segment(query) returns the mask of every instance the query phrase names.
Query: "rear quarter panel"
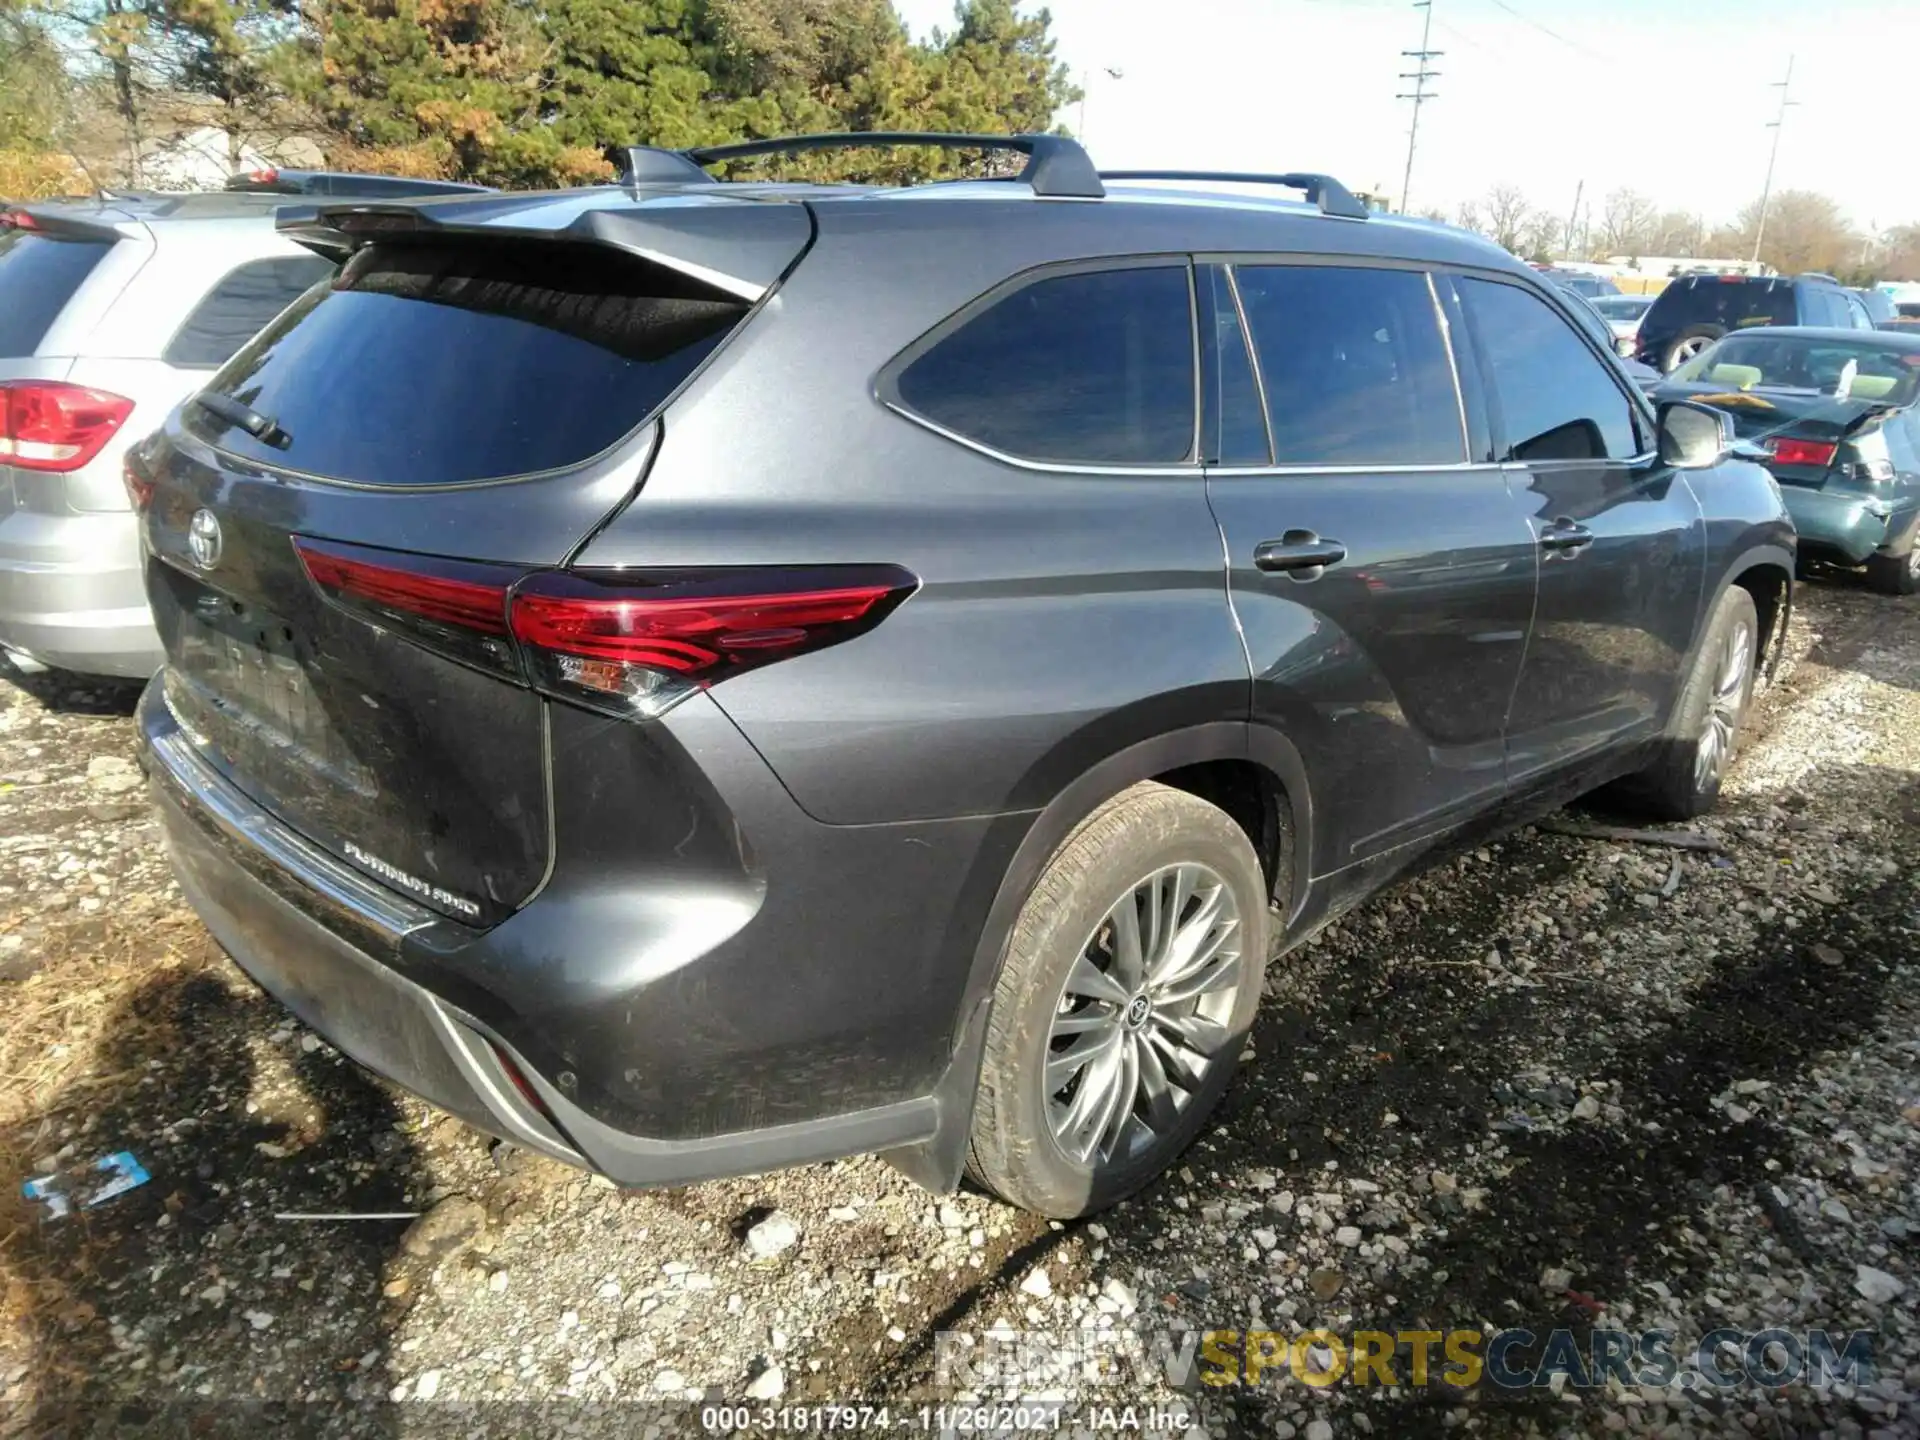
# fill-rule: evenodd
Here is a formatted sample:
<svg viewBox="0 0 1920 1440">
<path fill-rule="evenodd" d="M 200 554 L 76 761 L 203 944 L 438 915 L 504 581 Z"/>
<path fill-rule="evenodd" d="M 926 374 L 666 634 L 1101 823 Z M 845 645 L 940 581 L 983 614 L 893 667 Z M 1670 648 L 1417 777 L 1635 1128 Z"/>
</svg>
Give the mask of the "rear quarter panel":
<svg viewBox="0 0 1920 1440">
<path fill-rule="evenodd" d="M 667 414 L 662 448 L 637 500 L 577 557 L 578 565 L 671 566 L 889 562 L 919 576 L 920 590 L 873 632 L 850 643 L 724 681 L 712 693 L 813 818 L 841 825 L 1036 810 L 1107 753 L 1183 726 L 1245 718 L 1249 683 L 1246 658 L 1226 600 L 1222 546 L 1197 466 L 1176 474 L 1067 474 L 1001 463 L 890 412 L 875 396 L 875 374 L 909 342 L 1010 273 L 1086 253 L 1083 217 L 1029 201 L 931 206 L 893 200 L 863 210 L 821 205 L 819 241 L 773 301 Z M 1166 234 L 1117 232 L 1113 254 L 1185 254 Z"/>
</svg>

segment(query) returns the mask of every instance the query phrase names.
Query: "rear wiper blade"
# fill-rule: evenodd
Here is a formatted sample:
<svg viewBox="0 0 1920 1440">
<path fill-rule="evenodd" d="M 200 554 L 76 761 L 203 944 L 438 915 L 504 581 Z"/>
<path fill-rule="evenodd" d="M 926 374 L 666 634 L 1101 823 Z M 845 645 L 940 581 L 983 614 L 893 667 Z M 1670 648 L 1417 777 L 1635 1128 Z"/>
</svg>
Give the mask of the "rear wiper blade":
<svg viewBox="0 0 1920 1440">
<path fill-rule="evenodd" d="M 280 427 L 275 420 L 256 411 L 236 399 L 211 391 L 200 391 L 192 397 L 194 403 L 219 418 L 246 431 L 264 443 L 279 449 L 286 449 L 291 443 L 291 435 Z"/>
</svg>

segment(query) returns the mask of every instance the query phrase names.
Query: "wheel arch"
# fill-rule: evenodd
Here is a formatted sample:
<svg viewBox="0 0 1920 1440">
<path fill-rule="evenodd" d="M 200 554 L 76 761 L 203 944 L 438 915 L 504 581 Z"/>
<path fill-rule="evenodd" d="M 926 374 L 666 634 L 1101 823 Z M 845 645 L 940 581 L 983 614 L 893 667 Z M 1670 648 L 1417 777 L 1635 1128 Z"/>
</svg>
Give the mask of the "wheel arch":
<svg viewBox="0 0 1920 1440">
<path fill-rule="evenodd" d="M 1727 589 L 1737 585 L 1752 595 L 1761 629 L 1757 651 L 1760 673 L 1771 683 L 1782 659 L 1792 614 L 1795 558 L 1793 552 L 1785 547 L 1768 544 L 1747 550 L 1728 568 L 1703 611 L 1702 627 Z"/>
<path fill-rule="evenodd" d="M 989 1011 L 1015 921 L 1041 871 L 1061 845 L 1112 797 L 1143 781 L 1159 781 L 1201 796 L 1220 806 L 1246 830 L 1267 871 L 1269 887 L 1286 891 L 1272 897 L 1290 921 L 1303 909 L 1309 890 L 1308 864 L 1313 810 L 1306 769 L 1297 749 L 1281 733 L 1240 721 L 1220 721 L 1179 728 L 1123 747 L 1087 767 L 1032 817 L 997 885 L 971 957 L 954 1051 L 935 1093 L 939 1110 L 936 1133 L 930 1140 L 883 1156 L 915 1181 L 933 1191 L 951 1191 L 962 1174 Z M 1256 827 L 1273 826 L 1264 838 Z"/>
</svg>

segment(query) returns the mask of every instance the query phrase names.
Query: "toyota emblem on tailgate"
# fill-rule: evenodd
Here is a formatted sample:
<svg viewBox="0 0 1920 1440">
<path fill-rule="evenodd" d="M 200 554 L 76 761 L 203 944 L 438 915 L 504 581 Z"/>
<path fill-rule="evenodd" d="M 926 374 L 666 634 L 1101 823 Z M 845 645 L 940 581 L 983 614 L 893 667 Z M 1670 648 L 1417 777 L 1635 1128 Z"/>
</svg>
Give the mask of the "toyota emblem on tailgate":
<svg viewBox="0 0 1920 1440">
<path fill-rule="evenodd" d="M 194 563 L 203 570 L 210 570 L 218 565 L 222 555 L 223 539 L 220 523 L 212 511 L 202 508 L 194 514 L 189 525 L 188 544 Z"/>
</svg>

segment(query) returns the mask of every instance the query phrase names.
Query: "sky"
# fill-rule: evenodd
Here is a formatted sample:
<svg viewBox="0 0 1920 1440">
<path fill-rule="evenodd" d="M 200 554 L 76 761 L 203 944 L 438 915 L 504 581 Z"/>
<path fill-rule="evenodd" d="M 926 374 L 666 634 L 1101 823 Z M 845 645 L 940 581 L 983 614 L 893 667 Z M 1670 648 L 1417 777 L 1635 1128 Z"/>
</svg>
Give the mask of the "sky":
<svg viewBox="0 0 1920 1440">
<path fill-rule="evenodd" d="M 1568 217 L 1579 186 L 1596 228 L 1609 191 L 1632 186 L 1663 208 L 1694 210 L 1717 223 L 1760 195 L 1789 57 L 1794 75 L 1774 187 L 1826 192 L 1863 228 L 1920 221 L 1920 151 L 1914 147 L 1913 99 L 1897 77 L 1920 74 L 1920 3 L 1904 0 L 1432 0 L 1433 99 L 1422 108 L 1409 208 L 1448 210 L 1498 184 L 1518 185 L 1536 207 Z M 1399 52 L 1420 48 L 1422 12 L 1401 0 L 1052 0 L 1059 57 L 1088 91 L 1083 121 L 1075 106 L 1056 118 L 1083 136 L 1101 168 L 1159 167 L 1321 171 L 1399 202 L 1412 103 L 1394 99 L 1415 63 Z M 952 23 L 952 0 L 895 0 L 915 36 Z"/>
</svg>

